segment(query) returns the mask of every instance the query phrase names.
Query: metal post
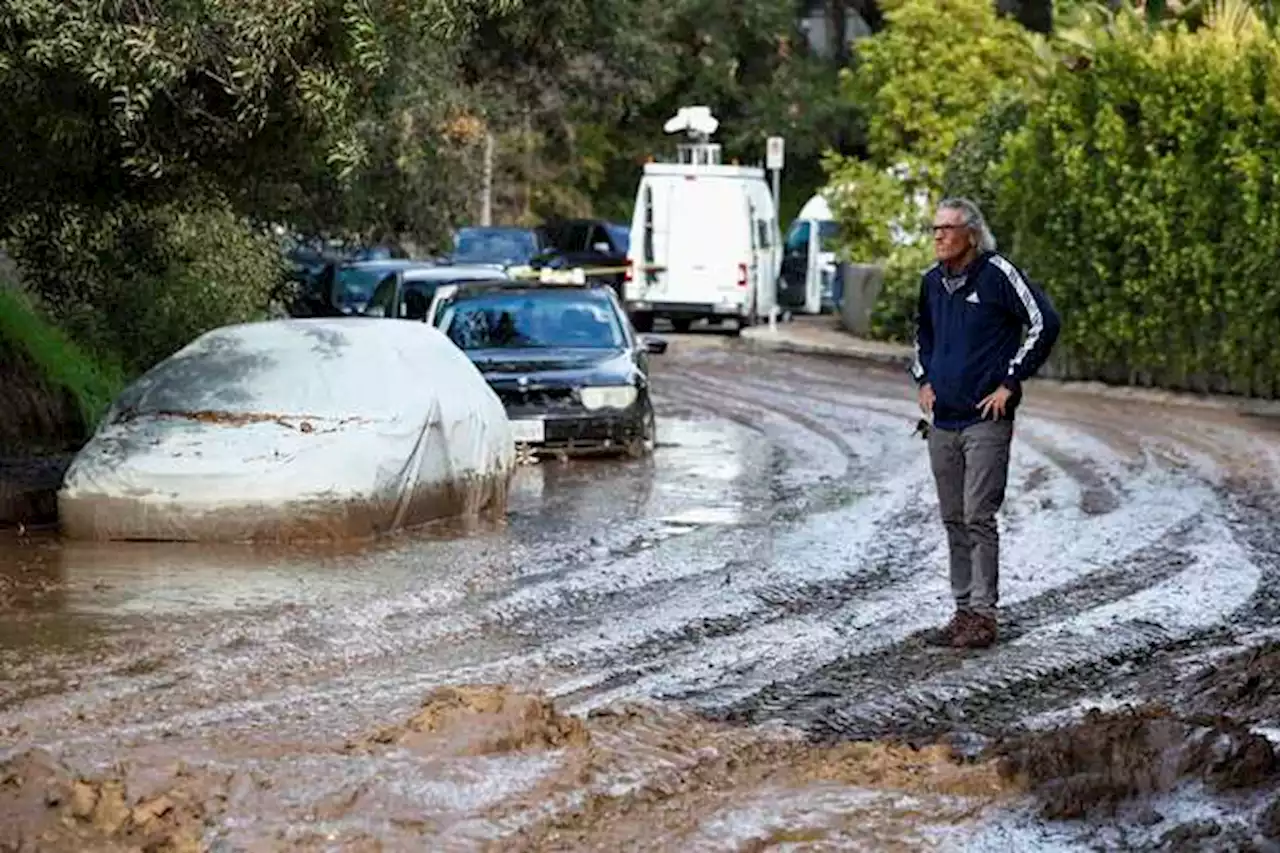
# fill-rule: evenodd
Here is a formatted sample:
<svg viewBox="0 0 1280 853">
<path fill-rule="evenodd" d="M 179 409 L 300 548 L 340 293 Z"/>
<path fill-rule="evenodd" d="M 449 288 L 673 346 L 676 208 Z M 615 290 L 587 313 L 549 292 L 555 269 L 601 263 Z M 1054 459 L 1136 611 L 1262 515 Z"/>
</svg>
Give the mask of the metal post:
<svg viewBox="0 0 1280 853">
<path fill-rule="evenodd" d="M 494 149 L 495 143 L 492 131 L 486 133 L 483 167 L 483 179 L 481 221 L 482 226 L 492 226 L 492 202 Z"/>
<path fill-rule="evenodd" d="M 772 188 L 775 206 L 776 208 L 780 208 L 780 169 L 772 169 Z"/>
</svg>

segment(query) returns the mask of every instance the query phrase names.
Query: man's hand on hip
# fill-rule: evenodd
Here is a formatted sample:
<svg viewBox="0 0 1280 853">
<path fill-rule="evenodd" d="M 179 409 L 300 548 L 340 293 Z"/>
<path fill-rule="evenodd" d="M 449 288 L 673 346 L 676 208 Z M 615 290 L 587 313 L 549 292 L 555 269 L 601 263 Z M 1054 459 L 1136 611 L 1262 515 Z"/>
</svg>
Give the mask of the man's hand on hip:
<svg viewBox="0 0 1280 853">
<path fill-rule="evenodd" d="M 979 410 L 984 420 L 989 417 L 996 418 L 1004 418 L 1006 410 L 1006 404 L 1013 394 L 1010 389 L 1002 385 L 979 403 Z"/>
<path fill-rule="evenodd" d="M 935 394 L 930 383 L 926 383 L 920 386 L 918 393 L 918 401 L 921 411 L 927 415 L 932 414 L 935 401 Z"/>
</svg>

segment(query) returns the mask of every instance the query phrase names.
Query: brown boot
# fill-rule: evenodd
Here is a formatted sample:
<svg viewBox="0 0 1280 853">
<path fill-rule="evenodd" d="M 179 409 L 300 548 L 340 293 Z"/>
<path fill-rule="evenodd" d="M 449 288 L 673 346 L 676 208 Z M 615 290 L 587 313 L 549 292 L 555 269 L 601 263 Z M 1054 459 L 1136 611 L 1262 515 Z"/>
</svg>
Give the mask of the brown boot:
<svg viewBox="0 0 1280 853">
<path fill-rule="evenodd" d="M 958 634 L 966 628 L 973 615 L 969 610 L 957 610 L 950 621 L 943 626 L 927 631 L 924 635 L 924 641 L 927 645 L 953 647 Z"/>
<path fill-rule="evenodd" d="M 996 642 L 998 632 L 996 618 L 991 615 L 973 613 L 953 636 L 952 646 L 958 648 L 988 648 Z"/>
</svg>

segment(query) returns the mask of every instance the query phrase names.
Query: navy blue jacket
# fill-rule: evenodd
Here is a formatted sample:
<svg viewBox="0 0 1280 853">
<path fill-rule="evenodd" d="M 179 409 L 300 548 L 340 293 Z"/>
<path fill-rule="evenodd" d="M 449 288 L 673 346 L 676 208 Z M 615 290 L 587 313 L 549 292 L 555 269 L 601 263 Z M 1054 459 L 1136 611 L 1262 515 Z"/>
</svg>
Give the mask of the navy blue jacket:
<svg viewBox="0 0 1280 853">
<path fill-rule="evenodd" d="M 1022 397 L 1021 382 L 1033 376 L 1049 355 L 1060 331 L 1060 318 L 1044 292 L 1029 283 L 1013 263 L 997 253 L 981 253 L 962 274 L 947 274 L 939 263 L 923 274 L 919 296 L 915 363 L 911 371 L 918 384 L 930 383 L 935 394 L 934 426 L 955 431 L 981 421 L 978 403 L 1003 384 L 1014 393 L 1006 405 L 1005 419 L 1011 420 Z"/>
</svg>

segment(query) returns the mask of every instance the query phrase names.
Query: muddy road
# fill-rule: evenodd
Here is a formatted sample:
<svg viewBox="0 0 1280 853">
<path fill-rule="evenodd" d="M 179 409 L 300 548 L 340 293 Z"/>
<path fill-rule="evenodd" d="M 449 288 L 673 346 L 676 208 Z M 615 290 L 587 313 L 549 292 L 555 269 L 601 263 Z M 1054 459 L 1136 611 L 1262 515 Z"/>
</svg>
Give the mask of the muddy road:
<svg viewBox="0 0 1280 853">
<path fill-rule="evenodd" d="M 1202 849 L 1266 849 L 1269 788 L 1201 798 L 1195 769 L 1144 789 L 1128 835 L 1044 812 L 1026 792 L 1046 779 L 1011 771 L 982 750 L 997 740 L 1074 723 L 1087 708 L 1219 696 L 1196 710 L 1219 716 L 1256 699 L 1235 738 L 1280 727 L 1257 679 L 1209 691 L 1202 670 L 1243 647 L 1264 647 L 1280 633 L 1280 433 L 1274 424 L 1204 408 L 1157 406 L 1036 387 L 1020 418 L 1002 527 L 1002 640 L 991 650 L 965 653 L 925 648 L 918 634 L 951 614 L 942 533 L 910 387 L 899 371 L 749 350 L 716 335 L 689 335 L 655 360 L 661 446 L 647 462 L 548 462 L 520 469 L 506 524 L 445 527 L 359 547 L 302 549 L 64 544 L 44 535 L 0 538 L 0 819 L 0 849 L 671 850 L 852 849 Z M 1195 723 L 1158 723 L 1169 745 L 1195 737 Z M 1228 755 L 1247 765 L 1265 739 Z"/>
</svg>

